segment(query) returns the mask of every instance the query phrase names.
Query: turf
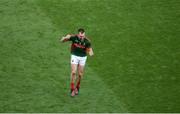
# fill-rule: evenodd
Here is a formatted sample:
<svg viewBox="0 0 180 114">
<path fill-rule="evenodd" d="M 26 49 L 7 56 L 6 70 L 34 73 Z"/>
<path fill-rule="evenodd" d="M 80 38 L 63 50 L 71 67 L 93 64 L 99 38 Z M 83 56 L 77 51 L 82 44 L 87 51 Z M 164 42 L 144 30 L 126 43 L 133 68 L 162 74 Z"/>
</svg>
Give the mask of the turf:
<svg viewBox="0 0 180 114">
<path fill-rule="evenodd" d="M 0 112 L 93 112 L 180 112 L 179 106 L 180 102 L 180 87 L 179 82 L 180 66 L 179 62 L 180 52 L 179 27 L 180 7 L 179 9 L 180 2 L 177 0 L 140 0 L 136 1 L 130 0 L 41 0 L 1 0 L 0 3 L 0 75 Z M 86 29 L 86 33 L 91 39 L 95 54 L 92 58 L 88 58 L 85 74 L 83 79 L 79 97 L 71 98 L 69 94 L 70 62 L 69 64 L 70 54 L 69 49 L 71 43 L 62 44 L 58 41 L 60 37 L 68 33 L 76 33 L 78 27 L 82 27 Z"/>
</svg>

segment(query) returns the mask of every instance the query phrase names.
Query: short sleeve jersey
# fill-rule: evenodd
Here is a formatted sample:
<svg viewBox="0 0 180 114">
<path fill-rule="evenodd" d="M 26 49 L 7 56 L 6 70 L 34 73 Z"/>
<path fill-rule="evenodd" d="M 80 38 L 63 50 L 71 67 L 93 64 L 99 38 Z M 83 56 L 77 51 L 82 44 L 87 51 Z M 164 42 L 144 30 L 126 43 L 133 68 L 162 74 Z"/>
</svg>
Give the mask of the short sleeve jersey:
<svg viewBox="0 0 180 114">
<path fill-rule="evenodd" d="M 71 50 L 71 54 L 78 56 L 83 57 L 87 56 L 86 50 L 88 50 L 86 49 L 91 47 L 91 43 L 90 42 L 87 38 L 81 39 L 76 35 L 73 36 L 71 36 L 69 40 L 72 41 Z"/>
</svg>

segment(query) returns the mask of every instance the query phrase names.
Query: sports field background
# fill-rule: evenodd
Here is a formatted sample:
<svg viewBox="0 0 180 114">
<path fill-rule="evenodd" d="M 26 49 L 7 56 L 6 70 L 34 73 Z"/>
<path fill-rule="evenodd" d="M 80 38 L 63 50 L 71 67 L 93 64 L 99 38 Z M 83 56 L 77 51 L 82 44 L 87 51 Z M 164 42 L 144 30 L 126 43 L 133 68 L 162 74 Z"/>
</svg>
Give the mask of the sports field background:
<svg viewBox="0 0 180 114">
<path fill-rule="evenodd" d="M 180 112 L 180 63 L 180 34 L 179 36 L 180 28 L 180 0 L 0 0 L 0 93 L 0 112 Z M 95 56 L 91 58 L 89 57 L 87 63 L 79 97 L 71 98 L 69 94 L 70 66 L 69 62 L 70 56 L 70 43 L 63 44 L 59 42 L 59 38 L 69 33 L 76 33 L 79 27 L 85 27 L 87 36 L 91 39 L 94 50 Z"/>
</svg>

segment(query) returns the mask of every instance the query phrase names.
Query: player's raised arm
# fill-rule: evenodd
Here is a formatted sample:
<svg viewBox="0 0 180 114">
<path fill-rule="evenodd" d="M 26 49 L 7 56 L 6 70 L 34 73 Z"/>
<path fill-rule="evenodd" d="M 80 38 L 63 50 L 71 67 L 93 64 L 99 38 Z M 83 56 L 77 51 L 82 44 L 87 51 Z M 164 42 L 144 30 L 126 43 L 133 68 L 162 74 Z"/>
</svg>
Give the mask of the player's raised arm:
<svg viewBox="0 0 180 114">
<path fill-rule="evenodd" d="M 66 36 L 61 38 L 60 41 L 60 42 L 64 43 L 63 42 L 69 41 L 69 40 L 71 36 L 69 33 L 67 36 L 66 34 Z"/>
</svg>

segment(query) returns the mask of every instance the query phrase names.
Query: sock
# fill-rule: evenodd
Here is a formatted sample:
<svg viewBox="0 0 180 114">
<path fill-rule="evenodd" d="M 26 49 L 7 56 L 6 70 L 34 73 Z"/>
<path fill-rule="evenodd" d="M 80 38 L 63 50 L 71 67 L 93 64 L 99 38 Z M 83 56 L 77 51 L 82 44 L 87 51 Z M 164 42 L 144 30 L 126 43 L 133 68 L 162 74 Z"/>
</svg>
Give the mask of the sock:
<svg viewBox="0 0 180 114">
<path fill-rule="evenodd" d="M 80 79 L 77 83 L 76 87 L 79 91 L 80 85 Z"/>
<path fill-rule="evenodd" d="M 74 84 L 75 83 L 71 82 L 71 93 L 74 89 Z"/>
</svg>

